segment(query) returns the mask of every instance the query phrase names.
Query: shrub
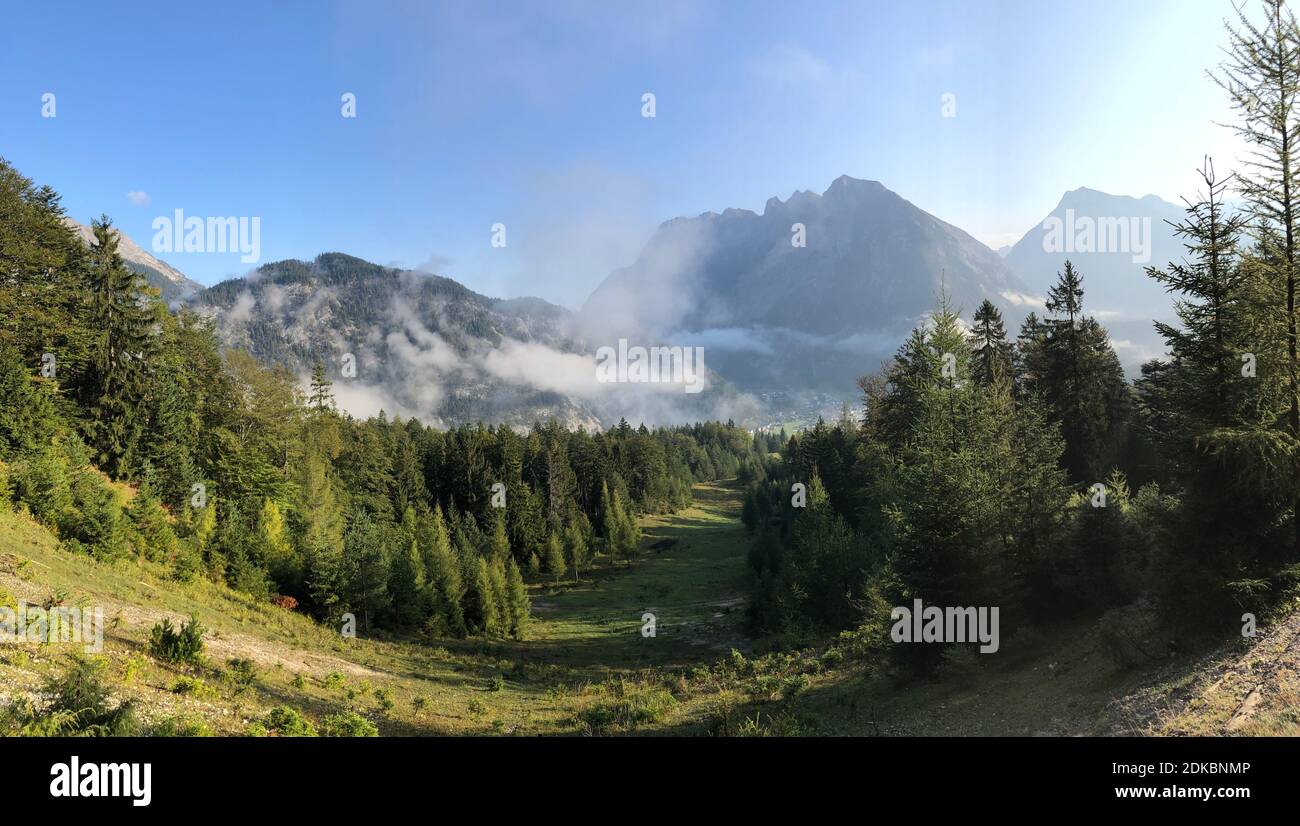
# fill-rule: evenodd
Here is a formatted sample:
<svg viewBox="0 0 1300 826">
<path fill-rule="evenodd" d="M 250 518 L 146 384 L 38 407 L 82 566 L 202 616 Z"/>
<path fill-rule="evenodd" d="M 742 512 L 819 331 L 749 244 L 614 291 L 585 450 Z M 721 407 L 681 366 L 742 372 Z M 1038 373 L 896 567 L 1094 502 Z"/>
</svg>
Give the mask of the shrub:
<svg viewBox="0 0 1300 826">
<path fill-rule="evenodd" d="M 173 693 L 189 695 L 198 698 L 208 698 L 217 696 L 217 690 L 200 678 L 194 678 L 182 675 L 175 683 L 172 688 Z"/>
<path fill-rule="evenodd" d="M 302 713 L 291 707 L 282 705 L 274 708 L 269 712 L 257 723 L 250 726 L 250 732 L 258 736 L 299 737 L 315 737 L 319 735 L 313 725 L 300 714 Z"/>
<path fill-rule="evenodd" d="M 206 630 L 199 623 L 196 617 L 192 617 L 179 630 L 175 628 L 169 618 L 165 618 L 151 629 L 149 649 L 153 656 L 166 662 L 197 665 L 201 663 L 204 648 L 203 637 Z"/>
<path fill-rule="evenodd" d="M 327 737 L 379 737 L 379 732 L 377 726 L 366 718 L 354 712 L 345 712 L 340 714 L 328 715 L 322 722 L 322 734 Z"/>
<path fill-rule="evenodd" d="M 176 715 L 164 718 L 156 723 L 149 731 L 149 736 L 160 737 L 210 737 L 215 735 L 203 719 L 195 715 Z"/>
<path fill-rule="evenodd" d="M 237 693 L 241 693 L 251 687 L 255 683 L 257 676 L 256 666 L 252 660 L 243 658 L 232 658 L 227 661 L 227 677 L 234 686 Z"/>
<path fill-rule="evenodd" d="M 579 712 L 577 719 L 589 733 L 597 734 L 609 729 L 631 730 L 641 725 L 657 721 L 677 704 L 677 700 L 669 691 L 659 688 L 643 688 L 635 686 L 615 686 L 613 698 L 590 706 Z"/>
<path fill-rule="evenodd" d="M 132 701 L 126 700 L 112 706 L 109 702 L 111 692 L 102 679 L 102 662 L 75 658 L 61 676 L 47 678 L 40 693 L 44 702 L 17 701 L 0 713 L 0 734 L 24 736 L 131 736 L 137 732 L 138 725 Z"/>
</svg>

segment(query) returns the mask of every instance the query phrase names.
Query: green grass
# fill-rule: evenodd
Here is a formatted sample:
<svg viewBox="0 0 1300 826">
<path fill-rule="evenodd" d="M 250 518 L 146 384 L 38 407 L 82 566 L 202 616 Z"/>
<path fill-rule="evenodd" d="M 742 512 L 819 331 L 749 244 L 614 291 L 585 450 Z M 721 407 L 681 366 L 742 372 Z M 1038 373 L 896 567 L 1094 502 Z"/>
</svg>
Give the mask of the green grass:
<svg viewBox="0 0 1300 826">
<path fill-rule="evenodd" d="M 739 522 L 740 492 L 733 484 L 697 484 L 694 505 L 680 513 L 644 518 L 645 549 L 633 564 L 601 558 L 575 580 L 529 585 L 535 613 L 525 640 L 344 639 L 331 628 L 209 582 L 176 583 L 159 568 L 136 562 L 102 563 L 63 551 L 47 531 L 22 516 L 0 512 L 0 601 L 39 603 L 58 595 L 69 605 L 104 606 L 107 622 L 102 671 L 118 698 L 134 700 L 145 731 L 169 736 L 242 735 L 269 731 L 265 721 L 287 706 L 318 730 L 377 731 L 384 735 L 719 734 L 744 736 L 817 734 L 924 735 L 1223 733 L 1251 682 L 1255 654 L 1272 661 L 1286 655 L 1284 635 L 1245 654 L 1230 645 L 1210 658 L 1182 658 L 1121 669 L 1106 658 L 1096 622 L 1082 622 L 1004 641 L 999 657 L 952 658 L 934 678 L 918 680 L 899 675 L 878 653 L 864 655 L 850 644 L 782 651 L 783 640 L 749 640 L 742 628 L 748 537 Z M 0 704 L 33 696 L 45 678 L 64 670 L 77 645 L 0 645 Z M 195 614 L 208 630 L 201 664 L 162 663 L 148 653 L 149 628 L 166 616 L 178 623 Z M 1296 733 L 1299 666 L 1288 660 L 1242 733 Z M 655 636 L 641 633 L 646 611 L 656 615 Z M 678 540 L 660 554 L 647 548 L 661 539 Z M 1224 667 L 1230 676 L 1206 689 Z"/>
<path fill-rule="evenodd" d="M 680 542 L 661 555 L 647 550 L 632 564 L 601 559 L 575 581 L 529 586 L 537 611 L 525 641 L 346 639 L 306 618 L 202 580 L 187 584 L 172 581 L 161 568 L 133 561 L 105 564 L 61 550 L 49 532 L 24 517 L 0 513 L 0 591 L 37 604 L 55 593 L 64 593 L 67 604 L 104 607 L 108 623 L 102 660 L 118 694 L 135 699 L 147 725 L 169 733 L 243 734 L 278 706 L 289 705 L 318 723 L 331 715 L 359 712 L 386 734 L 536 734 L 617 731 L 668 723 L 668 717 L 690 715 L 660 689 L 641 691 L 648 670 L 685 669 L 708 661 L 745 642 L 739 627 L 746 539 L 737 519 L 740 492 L 730 485 L 699 485 L 696 505 L 679 513 L 645 519 L 646 546 L 668 536 Z M 43 677 L 59 670 L 78 646 L 28 644 L 0 648 L 0 702 L 33 692 Z M 201 665 L 167 665 L 148 654 L 148 630 L 165 616 L 179 623 L 193 614 L 209 629 Z M 657 614 L 656 636 L 643 637 L 641 616 L 647 609 Z M 231 663 L 247 661 L 256 672 L 255 679 L 233 677 Z"/>
<path fill-rule="evenodd" d="M 660 553 L 646 549 L 634 563 L 604 561 L 591 572 L 584 572 L 579 583 L 565 583 L 559 588 L 538 588 L 533 591 L 535 621 L 526 649 L 546 654 L 549 662 L 562 663 L 575 673 L 594 679 L 612 671 L 651 667 L 682 668 L 713 658 L 733 647 L 746 645 L 739 626 L 743 612 L 745 551 L 748 540 L 736 517 L 741 502 L 736 488 L 718 485 L 697 485 L 695 506 L 675 514 L 648 518 L 643 523 L 646 547 L 662 539 L 677 539 L 677 545 Z M 655 636 L 642 635 L 644 613 L 655 614 Z"/>
</svg>

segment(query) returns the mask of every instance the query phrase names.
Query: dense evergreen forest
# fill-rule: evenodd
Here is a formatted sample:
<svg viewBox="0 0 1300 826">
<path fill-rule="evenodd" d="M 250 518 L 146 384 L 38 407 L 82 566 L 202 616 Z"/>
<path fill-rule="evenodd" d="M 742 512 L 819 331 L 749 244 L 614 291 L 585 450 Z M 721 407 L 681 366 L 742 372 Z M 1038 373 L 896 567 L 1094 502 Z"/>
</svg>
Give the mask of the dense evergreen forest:
<svg viewBox="0 0 1300 826">
<path fill-rule="evenodd" d="M 652 430 L 623 423 L 605 433 L 570 432 L 551 422 L 523 434 L 504 426 L 465 425 L 446 431 L 384 416 L 360 422 L 336 411 L 327 370 L 319 365 L 307 389 L 284 369 L 267 369 L 246 353 L 220 351 L 210 323 L 186 309 L 171 313 L 122 261 L 108 219 L 94 223 L 96 244 L 88 250 L 64 224 L 58 196 L 0 161 L 0 429 L 0 500 L 26 508 L 69 548 L 104 560 L 131 559 L 167 567 L 181 580 L 204 576 L 255 595 L 300 607 L 331 623 L 351 612 L 363 631 L 378 627 L 444 636 L 523 636 L 529 612 L 525 580 L 578 575 L 597 553 L 633 561 L 642 545 L 636 514 L 674 510 L 690 503 L 692 482 L 758 474 L 769 445 L 728 423 Z"/>
<path fill-rule="evenodd" d="M 759 632 L 798 629 L 888 628 L 890 607 L 919 598 L 930 604 L 1000 606 L 1005 630 L 1130 607 L 1107 624 L 1116 640 L 1139 637 L 1124 622 L 1156 628 L 1172 647 L 1202 633 L 1221 639 L 1240 634 L 1248 612 L 1262 616 L 1295 594 L 1300 567 L 1300 359 L 1297 355 L 1296 144 L 1297 26 L 1282 3 L 1267 3 L 1268 24 L 1255 28 L 1242 16 L 1217 77 L 1240 115 L 1238 129 L 1257 152 L 1252 162 L 1235 175 L 1219 173 L 1208 158 L 1177 233 L 1186 245 L 1185 259 L 1147 270 L 1174 298 L 1178 324 L 1156 324 L 1170 355 L 1144 364 L 1136 382 L 1126 382 L 1106 331 L 1086 309 L 1086 276 L 1067 262 L 1048 298 L 1043 318 L 1031 313 L 1012 341 L 993 302 L 980 305 L 968 330 L 943 299 L 879 373 L 861 379 L 863 414 L 789 438 L 768 479 L 751 487 L 744 514 L 755 541 L 750 557 L 755 584 L 750 617 Z M 936 658 L 935 646 L 894 646 L 899 656 Z M 790 489 L 796 482 L 807 485 L 807 507 L 797 507 Z"/>
</svg>

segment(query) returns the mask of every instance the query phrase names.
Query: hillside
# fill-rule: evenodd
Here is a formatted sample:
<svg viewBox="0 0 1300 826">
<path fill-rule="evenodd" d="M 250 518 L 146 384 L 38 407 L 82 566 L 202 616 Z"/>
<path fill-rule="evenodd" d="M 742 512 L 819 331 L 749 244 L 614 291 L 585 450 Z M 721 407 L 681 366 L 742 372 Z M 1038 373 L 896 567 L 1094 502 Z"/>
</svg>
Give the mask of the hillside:
<svg viewBox="0 0 1300 826">
<path fill-rule="evenodd" d="M 359 418 L 384 412 L 436 424 L 481 422 L 522 427 L 552 419 L 569 428 L 601 429 L 625 417 L 635 422 L 665 423 L 751 417 L 758 408 L 723 382 L 713 381 L 702 393 L 687 395 L 678 387 L 603 384 L 597 381 L 594 349 L 576 327 L 570 311 L 537 298 L 496 299 L 478 293 L 453 280 L 433 274 L 385 267 L 340 253 L 326 253 L 309 262 L 292 260 L 266 264 L 247 277 L 226 281 L 193 295 L 187 305 L 214 320 L 224 347 L 247 350 L 264 363 L 283 366 L 304 378 L 318 360 L 335 381 L 340 408 Z"/>
<path fill-rule="evenodd" d="M 215 318 L 220 339 L 226 347 L 249 350 L 264 363 L 281 365 L 304 377 L 318 360 L 340 381 L 340 404 L 358 418 L 377 414 L 381 410 L 433 422 L 487 421 L 524 426 L 553 418 L 568 426 L 600 426 L 591 407 L 561 391 L 568 377 L 547 375 L 546 362 L 568 366 L 564 358 L 582 352 L 567 326 L 567 311 L 537 299 L 501 301 L 480 295 L 452 280 L 428 274 L 383 267 L 343 254 L 329 253 L 310 262 L 284 261 L 264 265 L 248 277 L 226 281 L 192 296 L 190 307 Z M 355 373 L 345 371 L 345 355 L 351 355 Z"/>
<path fill-rule="evenodd" d="M 1297 614 L 1290 616 L 1253 646 L 1231 645 L 1216 653 L 1120 667 L 1107 657 L 1096 626 L 1081 623 L 1004 644 L 1005 655 L 983 662 L 977 657 L 954 659 L 934 681 L 917 681 L 854 654 L 853 642 L 764 654 L 780 641 L 748 639 L 742 628 L 746 538 L 738 520 L 738 489 L 729 485 L 698 485 L 696 506 L 673 516 L 644 519 L 647 543 L 676 538 L 678 545 L 630 566 L 605 559 L 576 583 L 533 584 L 534 618 L 525 641 L 380 638 L 347 640 L 296 612 L 287 611 L 203 580 L 184 586 L 144 562 L 98 563 L 60 549 L 47 531 L 22 516 L 0 512 L 0 598 L 41 604 L 56 594 L 68 605 L 103 606 L 109 621 L 101 671 L 117 698 L 134 700 L 142 723 L 153 733 L 242 735 L 279 705 L 293 707 L 318 726 L 330 715 L 355 710 L 387 735 L 522 734 L 851 734 L 872 736 L 962 734 L 1294 734 Z M 0 705 L 38 694 L 43 678 L 60 673 L 79 646 L 26 643 L 0 649 Z M 170 666 L 149 655 L 147 633 L 164 616 L 179 621 L 194 614 L 209 628 L 203 667 Z M 642 611 L 656 613 L 656 636 L 642 636 Z M 242 673 L 234 658 L 252 662 Z"/>
</svg>

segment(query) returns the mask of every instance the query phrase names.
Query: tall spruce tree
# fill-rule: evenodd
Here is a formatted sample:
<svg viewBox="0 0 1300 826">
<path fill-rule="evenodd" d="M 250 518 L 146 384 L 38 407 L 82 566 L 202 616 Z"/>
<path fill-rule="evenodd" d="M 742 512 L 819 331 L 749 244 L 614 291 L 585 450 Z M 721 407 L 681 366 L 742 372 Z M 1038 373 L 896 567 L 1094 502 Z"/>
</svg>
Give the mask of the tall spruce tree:
<svg viewBox="0 0 1300 826">
<path fill-rule="evenodd" d="M 1240 256 L 1239 240 L 1248 218 L 1224 207 L 1229 179 L 1217 179 L 1209 159 L 1201 172 L 1204 193 L 1187 207 L 1186 218 L 1174 227 L 1188 254 L 1164 269 L 1148 268 L 1148 274 L 1177 296 L 1178 325 L 1155 324 L 1168 346 L 1171 358 L 1165 369 L 1148 368 L 1141 379 L 1144 419 L 1157 437 L 1182 495 L 1160 566 L 1165 570 L 1159 593 L 1178 616 L 1226 622 L 1222 611 L 1258 610 L 1257 598 L 1267 577 L 1276 572 L 1282 561 L 1275 528 L 1285 518 L 1293 479 L 1290 453 L 1276 428 L 1280 403 L 1289 391 L 1260 344 L 1268 339 L 1269 311 L 1255 299 L 1262 270 Z"/>
<path fill-rule="evenodd" d="M 141 406 L 147 392 L 147 360 L 152 354 L 154 315 L 151 306 L 142 302 L 143 279 L 126 267 L 118 251 L 119 236 L 106 215 L 91 224 L 96 242 L 88 261 L 91 324 L 98 336 L 94 348 L 94 356 L 86 387 L 88 412 L 87 433 L 96 463 L 113 477 L 122 477 L 134 466 L 140 438 L 147 421 L 147 412 Z"/>
<path fill-rule="evenodd" d="M 971 371 L 973 381 L 983 386 L 989 386 L 1001 376 L 1011 376 L 1013 347 L 1007 339 L 1000 310 L 986 298 L 981 304 L 974 315 L 970 343 L 974 356 Z"/>
<path fill-rule="evenodd" d="M 1241 120 L 1233 127 L 1252 150 L 1237 186 L 1253 217 L 1251 229 L 1260 250 L 1255 261 L 1277 285 L 1279 304 L 1273 310 L 1284 330 L 1286 368 L 1284 372 L 1286 392 L 1282 429 L 1288 438 L 1292 464 L 1292 561 L 1300 560 L 1300 355 L 1297 350 L 1297 237 L 1297 223 L 1300 219 L 1300 177 L 1300 27 L 1284 0 L 1262 0 L 1263 25 L 1251 20 L 1245 8 L 1236 9 L 1236 25 L 1227 26 L 1229 41 L 1226 58 L 1215 77 L 1227 93 Z"/>
<path fill-rule="evenodd" d="M 1098 482 L 1118 460 L 1129 411 L 1129 392 L 1120 363 L 1111 345 L 1105 328 L 1083 312 L 1083 278 L 1068 260 L 1050 292 L 1046 306 L 1051 316 L 1037 328 L 1022 331 L 1020 361 L 1024 368 L 1022 394 L 1039 395 L 1059 422 L 1065 442 L 1064 465 L 1074 482 Z"/>
</svg>

